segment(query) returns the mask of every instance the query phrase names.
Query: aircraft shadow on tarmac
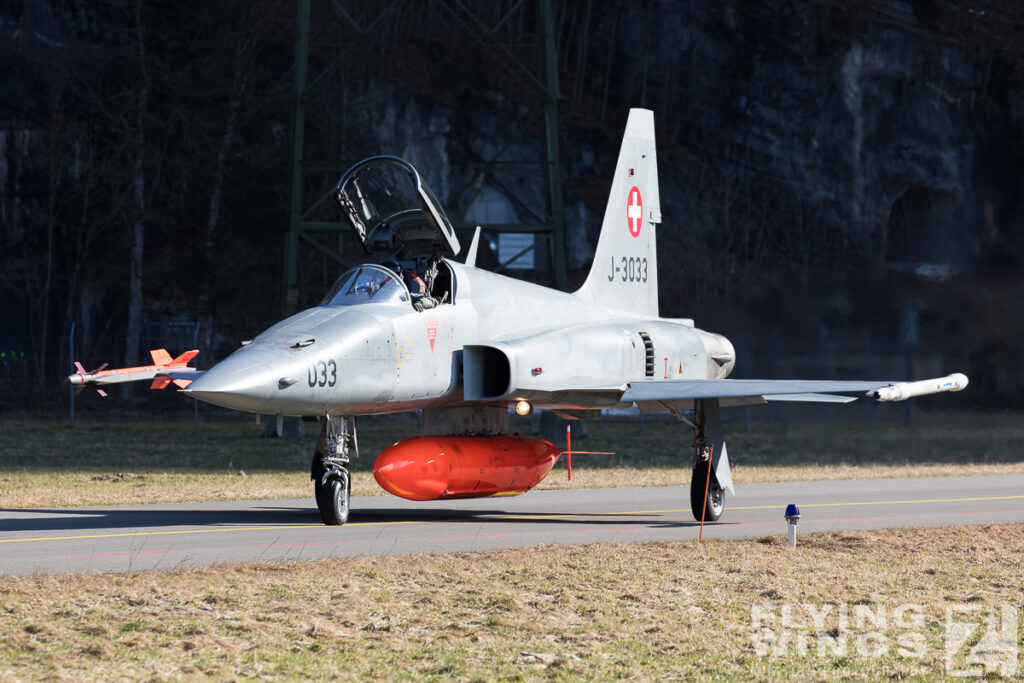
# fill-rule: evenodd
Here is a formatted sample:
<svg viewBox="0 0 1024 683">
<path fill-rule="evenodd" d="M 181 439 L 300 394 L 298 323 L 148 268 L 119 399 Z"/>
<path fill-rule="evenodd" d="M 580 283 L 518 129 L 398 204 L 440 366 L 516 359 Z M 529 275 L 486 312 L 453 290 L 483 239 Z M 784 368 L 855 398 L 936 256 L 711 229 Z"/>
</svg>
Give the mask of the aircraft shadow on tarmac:
<svg viewBox="0 0 1024 683">
<path fill-rule="evenodd" d="M 15 532 L 100 532 L 121 529 L 143 530 L 171 527 L 292 526 L 301 527 L 320 524 L 320 517 L 315 507 L 268 507 L 233 509 L 196 510 L 192 509 L 168 509 L 136 510 L 83 508 L 39 509 L 0 509 L 0 533 Z M 699 522 L 665 519 L 659 516 L 641 514 L 588 516 L 584 513 L 544 512 L 444 508 L 427 510 L 400 508 L 380 508 L 369 510 L 352 510 L 349 524 L 398 523 L 405 522 L 484 523 L 518 525 L 554 524 L 591 526 L 595 528 L 642 524 L 659 528 L 697 526 Z M 3 518 L 8 514 L 19 515 L 12 518 Z"/>
</svg>

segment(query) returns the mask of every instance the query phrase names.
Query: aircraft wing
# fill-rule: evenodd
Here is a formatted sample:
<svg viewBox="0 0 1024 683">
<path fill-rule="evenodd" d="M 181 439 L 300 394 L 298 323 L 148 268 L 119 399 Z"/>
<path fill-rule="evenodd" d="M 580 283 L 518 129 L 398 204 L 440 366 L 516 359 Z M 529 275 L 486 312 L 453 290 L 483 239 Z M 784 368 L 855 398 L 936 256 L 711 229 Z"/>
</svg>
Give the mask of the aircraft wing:
<svg viewBox="0 0 1024 683">
<path fill-rule="evenodd" d="M 914 382 L 803 380 L 720 379 L 716 380 L 656 380 L 630 383 L 620 399 L 624 402 L 644 402 L 723 398 L 762 398 L 766 400 L 782 400 L 820 402 L 845 402 L 856 399 L 843 394 L 862 394 L 880 401 L 896 401 L 916 396 L 949 391 L 958 391 L 967 386 L 967 378 L 961 374 L 954 374 L 946 377 Z"/>
<path fill-rule="evenodd" d="M 721 405 L 740 405 L 777 401 L 845 403 L 865 395 L 880 401 L 896 401 L 916 396 L 947 391 L 959 391 L 968 385 L 967 377 L 961 374 L 915 382 L 867 381 L 729 379 L 667 379 L 641 378 L 629 381 L 623 375 L 624 359 L 635 359 L 646 350 L 643 336 L 614 321 L 539 330 L 527 335 L 463 347 L 463 395 L 467 401 L 489 401 L 528 400 L 539 407 L 579 409 L 603 408 L 635 403 L 643 409 L 664 410 L 666 402 L 673 402 L 676 409 L 685 409 L 679 404 L 704 399 L 721 399 Z M 648 332 L 669 336 L 688 326 L 664 322 L 643 321 Z M 689 358 L 700 358 L 705 349 L 699 338 L 692 334 L 692 343 L 679 354 Z M 701 376 L 706 368 L 691 362 L 690 376 Z M 684 362 L 680 361 L 678 373 L 682 374 Z M 666 357 L 665 374 L 670 371 Z"/>
</svg>

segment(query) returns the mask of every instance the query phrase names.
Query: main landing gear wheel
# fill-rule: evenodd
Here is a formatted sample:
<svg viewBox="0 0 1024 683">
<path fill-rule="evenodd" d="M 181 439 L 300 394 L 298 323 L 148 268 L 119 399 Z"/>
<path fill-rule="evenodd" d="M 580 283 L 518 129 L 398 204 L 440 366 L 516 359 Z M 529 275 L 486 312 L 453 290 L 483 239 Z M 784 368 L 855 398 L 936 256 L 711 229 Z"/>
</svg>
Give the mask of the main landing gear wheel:
<svg viewBox="0 0 1024 683">
<path fill-rule="evenodd" d="M 721 516 L 724 510 L 724 490 L 719 484 L 712 471 L 708 480 L 710 460 L 704 460 L 697 463 L 693 470 L 690 491 L 691 509 L 695 519 L 699 522 L 703 517 L 704 521 L 717 521 Z"/>
<path fill-rule="evenodd" d="M 327 525 L 342 525 L 346 523 L 349 517 L 350 505 L 351 481 L 347 471 L 343 471 L 339 474 L 330 476 L 323 484 L 316 483 L 316 500 L 322 521 Z"/>
</svg>

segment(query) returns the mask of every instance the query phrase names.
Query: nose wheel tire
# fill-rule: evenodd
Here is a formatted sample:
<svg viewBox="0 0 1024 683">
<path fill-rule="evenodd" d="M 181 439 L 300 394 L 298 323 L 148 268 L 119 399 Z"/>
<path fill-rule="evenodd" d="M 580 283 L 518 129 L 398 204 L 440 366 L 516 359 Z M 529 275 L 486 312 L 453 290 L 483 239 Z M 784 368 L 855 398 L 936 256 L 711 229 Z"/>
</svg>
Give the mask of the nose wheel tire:
<svg viewBox="0 0 1024 683">
<path fill-rule="evenodd" d="M 351 481 L 346 471 L 340 475 L 332 476 L 321 485 L 318 481 L 316 487 L 316 499 L 322 520 L 327 525 L 342 525 L 346 523 L 349 517 L 350 505 Z"/>
<path fill-rule="evenodd" d="M 690 489 L 691 509 L 695 519 L 700 522 L 703 513 L 703 521 L 717 521 L 721 516 L 724 510 L 724 492 L 712 471 L 709 482 L 708 478 L 710 461 L 703 461 L 694 466 Z"/>
</svg>

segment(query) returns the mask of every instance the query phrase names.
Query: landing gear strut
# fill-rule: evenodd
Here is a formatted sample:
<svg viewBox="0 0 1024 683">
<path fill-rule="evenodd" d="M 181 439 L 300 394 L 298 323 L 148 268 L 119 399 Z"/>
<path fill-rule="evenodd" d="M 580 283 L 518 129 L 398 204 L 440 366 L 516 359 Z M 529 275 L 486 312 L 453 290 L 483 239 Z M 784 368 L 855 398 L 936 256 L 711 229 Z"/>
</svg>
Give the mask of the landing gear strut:
<svg viewBox="0 0 1024 683">
<path fill-rule="evenodd" d="M 355 418 L 350 416 L 333 416 L 328 414 L 325 419 L 313 458 L 310 477 L 314 480 L 316 502 L 323 522 L 328 525 L 341 525 L 347 522 L 350 509 L 351 479 L 348 467 L 351 457 L 358 456 L 358 446 L 356 437 Z"/>
<path fill-rule="evenodd" d="M 725 488 L 732 488 L 731 475 L 729 471 L 725 444 L 721 433 L 718 401 L 714 399 L 695 400 L 693 430 L 693 441 L 694 453 L 690 492 L 691 510 L 696 520 L 717 521 L 724 511 L 724 498 Z M 726 481 L 720 481 L 720 477 L 726 478 Z"/>
</svg>

